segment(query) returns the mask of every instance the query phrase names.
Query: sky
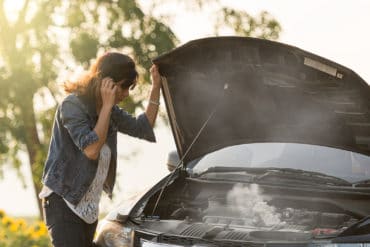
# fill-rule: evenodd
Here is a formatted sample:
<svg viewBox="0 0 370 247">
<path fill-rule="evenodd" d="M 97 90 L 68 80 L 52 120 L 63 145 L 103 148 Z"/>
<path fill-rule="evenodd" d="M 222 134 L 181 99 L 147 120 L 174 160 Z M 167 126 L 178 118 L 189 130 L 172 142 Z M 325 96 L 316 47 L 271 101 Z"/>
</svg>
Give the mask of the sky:
<svg viewBox="0 0 370 247">
<path fill-rule="evenodd" d="M 370 53 L 370 33 L 369 29 L 370 21 L 370 0 L 257 0 L 220 0 L 224 3 L 236 8 L 246 10 L 250 15 L 255 15 L 265 9 L 278 20 L 283 30 L 278 41 L 291 45 L 332 60 L 353 70 L 370 84 L 370 77 L 369 61 Z M 102 210 L 107 211 L 114 207 L 119 202 L 145 188 L 154 184 L 167 173 L 165 161 L 167 153 L 174 148 L 174 144 L 169 127 L 158 123 L 156 129 L 157 143 L 153 144 L 131 138 L 123 135 L 119 135 L 118 153 L 120 157 L 118 172 L 118 185 L 115 189 L 115 197 L 112 203 L 103 195 Z M 182 44 L 194 39 L 202 38 L 212 35 L 212 26 L 209 21 L 213 16 L 214 7 L 205 8 L 203 12 L 193 11 L 187 6 L 180 4 L 175 5 L 167 4 L 155 14 L 169 14 L 171 19 L 170 25 Z M 0 202 L 0 208 L 12 215 L 19 215 L 24 216 L 37 214 L 37 208 L 30 180 L 31 176 L 27 166 L 23 166 L 22 171 L 26 179 L 27 188 L 23 188 L 21 183 L 14 172 L 8 169 L 5 174 L 5 179 L 0 181 L 0 194 L 2 198 Z M 131 152 L 136 153 L 132 159 L 126 161 L 123 157 Z M 145 9 L 145 0 L 140 1 Z M 166 112 L 162 103 L 161 112 Z"/>
<path fill-rule="evenodd" d="M 370 70 L 368 69 L 370 53 L 370 33 L 369 29 L 370 21 L 370 0 L 357 0 L 353 1 L 347 0 L 301 0 L 297 1 L 291 0 L 220 0 L 224 3 L 237 9 L 242 9 L 255 16 L 263 10 L 266 10 L 279 21 L 283 30 L 278 41 L 284 43 L 291 45 L 324 57 L 350 68 L 359 74 L 365 81 L 370 82 Z M 173 23 L 174 29 L 176 34 L 184 44 L 190 40 L 207 36 L 212 34 L 212 25 L 207 20 L 212 19 L 213 9 L 200 13 L 190 14 L 186 12 L 177 13 Z"/>
</svg>

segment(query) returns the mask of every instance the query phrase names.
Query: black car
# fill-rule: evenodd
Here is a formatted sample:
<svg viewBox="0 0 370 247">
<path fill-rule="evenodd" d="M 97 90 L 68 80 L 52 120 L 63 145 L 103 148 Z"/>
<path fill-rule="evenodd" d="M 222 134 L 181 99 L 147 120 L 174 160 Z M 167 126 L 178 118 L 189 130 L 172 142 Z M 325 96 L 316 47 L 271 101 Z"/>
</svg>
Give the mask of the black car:
<svg viewBox="0 0 370 247">
<path fill-rule="evenodd" d="M 101 246 L 113 247 L 124 246 L 229 246 L 274 247 L 289 246 L 365 246 L 370 240 L 370 86 L 354 72 L 339 64 L 289 45 L 260 39 L 240 37 L 217 37 L 192 41 L 154 59 L 163 77 L 163 93 L 179 159 L 173 171 L 142 196 L 133 202 L 126 202 L 107 216 L 100 226 L 96 242 Z"/>
</svg>

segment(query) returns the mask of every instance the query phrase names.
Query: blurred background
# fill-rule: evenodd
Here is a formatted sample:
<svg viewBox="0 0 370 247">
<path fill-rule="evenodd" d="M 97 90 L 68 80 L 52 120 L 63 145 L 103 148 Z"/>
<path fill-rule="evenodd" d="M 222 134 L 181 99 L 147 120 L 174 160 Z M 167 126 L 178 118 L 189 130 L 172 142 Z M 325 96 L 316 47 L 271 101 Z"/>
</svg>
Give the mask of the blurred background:
<svg viewBox="0 0 370 247">
<path fill-rule="evenodd" d="M 41 188 L 40 180 L 50 138 L 50 133 L 55 109 L 65 96 L 60 85 L 67 80 L 76 80 L 96 57 L 108 51 L 120 51 L 132 56 L 137 63 L 140 76 L 140 85 L 121 106 L 133 114 L 139 114 L 147 104 L 145 100 L 150 88 L 148 70 L 151 65 L 151 59 L 191 40 L 211 36 L 229 35 L 248 36 L 274 40 L 292 45 L 327 58 L 352 69 L 369 83 L 370 33 L 370 0 L 299 0 L 186 0 L 52 0 L 0 0 L 0 210 L 11 216 L 40 218 L 40 205 L 37 195 Z M 117 183 L 112 201 L 103 195 L 101 210 L 103 216 L 118 203 L 153 185 L 167 173 L 166 160 L 167 153 L 175 148 L 164 106 L 162 101 L 159 118 L 155 128 L 158 143 L 152 144 L 120 134 L 118 150 L 119 155 Z"/>
</svg>

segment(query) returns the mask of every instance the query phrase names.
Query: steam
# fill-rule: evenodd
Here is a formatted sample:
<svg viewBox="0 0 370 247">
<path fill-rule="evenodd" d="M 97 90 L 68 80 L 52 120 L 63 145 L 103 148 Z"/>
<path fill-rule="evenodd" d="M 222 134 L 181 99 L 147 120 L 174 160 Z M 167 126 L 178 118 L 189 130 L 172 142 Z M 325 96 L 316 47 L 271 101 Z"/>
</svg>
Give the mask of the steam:
<svg viewBox="0 0 370 247">
<path fill-rule="evenodd" d="M 269 205 L 264 201 L 262 196 L 258 185 L 254 184 L 248 186 L 244 186 L 241 184 L 236 184 L 231 191 L 227 194 L 227 200 L 229 205 L 233 205 L 239 212 L 242 218 L 251 219 L 254 224 L 259 225 L 268 226 L 272 226 L 277 225 L 281 223 L 281 214 L 277 213 L 275 208 Z"/>
</svg>

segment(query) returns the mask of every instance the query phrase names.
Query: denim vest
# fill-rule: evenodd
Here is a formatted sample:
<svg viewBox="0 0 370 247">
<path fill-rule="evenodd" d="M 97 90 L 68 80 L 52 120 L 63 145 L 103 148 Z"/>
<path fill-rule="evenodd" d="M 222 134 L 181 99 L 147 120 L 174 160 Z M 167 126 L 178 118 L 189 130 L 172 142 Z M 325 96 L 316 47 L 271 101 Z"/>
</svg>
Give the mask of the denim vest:
<svg viewBox="0 0 370 247">
<path fill-rule="evenodd" d="M 54 120 L 51 140 L 48 153 L 43 172 L 42 183 L 72 204 L 77 205 L 88 189 L 94 178 L 97 170 L 98 160 L 91 160 L 84 154 L 83 150 L 89 145 L 98 140 L 98 137 L 94 130 L 98 117 L 96 111 L 95 102 L 74 94 L 69 94 L 63 101 L 57 109 Z M 111 117 L 106 142 L 111 150 L 111 159 L 108 174 L 104 186 L 104 190 L 111 199 L 116 175 L 117 153 L 117 131 L 152 142 L 156 142 L 152 127 L 144 113 L 135 118 L 117 106 L 116 104 L 112 109 Z"/>
</svg>

